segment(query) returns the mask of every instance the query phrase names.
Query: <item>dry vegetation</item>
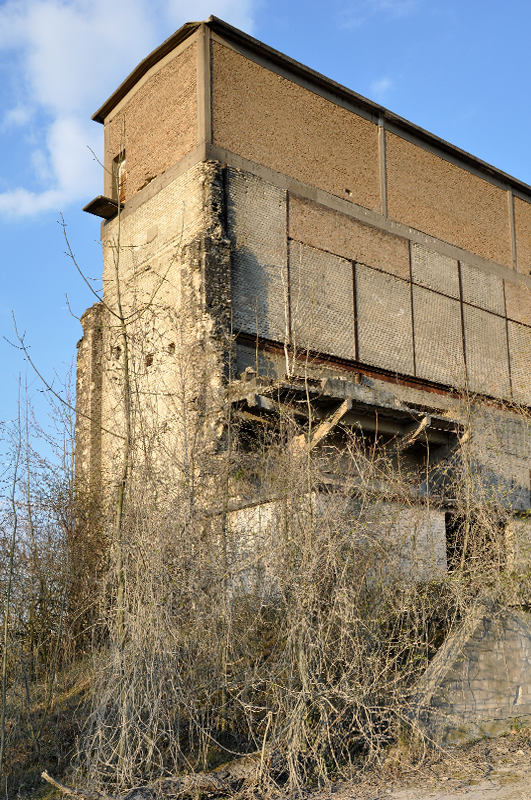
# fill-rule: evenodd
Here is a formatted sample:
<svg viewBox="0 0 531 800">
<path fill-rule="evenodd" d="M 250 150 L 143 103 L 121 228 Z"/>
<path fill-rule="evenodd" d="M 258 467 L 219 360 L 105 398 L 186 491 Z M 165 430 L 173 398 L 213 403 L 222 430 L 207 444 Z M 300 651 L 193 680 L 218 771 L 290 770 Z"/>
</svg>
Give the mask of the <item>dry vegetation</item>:
<svg viewBox="0 0 531 800">
<path fill-rule="evenodd" d="M 465 446 L 430 477 L 452 498 L 458 526 L 452 570 L 419 579 L 408 538 L 398 536 L 391 511 L 397 501 L 414 513 L 428 502 L 417 498 L 426 470 L 397 470 L 400 455 L 391 447 L 343 429 L 340 442 L 311 452 L 289 444 L 303 430 L 285 410 L 275 425 L 257 427 L 227 419 L 222 449 L 194 454 L 194 475 L 171 485 L 154 465 L 133 464 L 129 472 L 119 529 L 94 594 L 80 591 L 71 566 L 77 546 L 74 525 L 70 435 L 64 440 L 61 468 L 43 461 L 35 454 L 25 419 L 12 434 L 11 445 L 17 461 L 15 504 L 17 523 L 8 636 L 5 775 L 14 792 L 21 782 L 30 788 L 42 767 L 79 785 L 116 792 L 161 778 L 211 770 L 242 755 L 253 755 L 245 780 L 263 787 L 277 785 L 290 792 L 350 777 L 382 762 L 398 741 L 416 758 L 423 748 L 411 713 L 415 685 L 442 642 L 480 600 L 527 604 L 528 582 L 511 574 L 505 563 L 504 507 L 487 492 Z M 264 502 L 260 525 L 255 514 L 229 511 L 229 497 L 252 495 Z M 8 576 L 13 510 L 6 506 L 1 524 L 5 540 L 2 576 Z M 85 549 L 83 567 L 98 572 Z M 429 502 L 439 502 L 435 489 Z"/>
<path fill-rule="evenodd" d="M 414 469 L 395 441 L 338 426 L 336 438 L 311 449 L 294 443 L 297 436 L 308 437 L 312 410 L 309 394 L 305 417 L 280 403 L 281 412 L 264 423 L 227 414 L 216 445 L 198 432 L 198 418 L 182 419 L 194 433 L 178 456 L 166 452 L 163 467 L 139 454 L 152 452 L 158 429 L 156 418 L 149 426 L 137 388 L 134 352 L 142 353 L 141 308 L 130 326 L 118 292 L 111 325 L 121 343 L 123 447 L 116 473 L 120 478 L 105 513 L 95 509 L 95 501 L 75 491 L 73 467 L 73 424 L 67 405 L 55 404 L 55 436 L 34 425 L 28 403 L 21 401 L 21 419 L 3 432 L 8 455 L 3 503 L 0 512 L 4 677 L 3 775 L 7 796 L 30 793 L 42 768 L 79 786 L 116 794 L 139 784 L 181 775 L 175 794 L 207 792 L 198 779 L 187 783 L 181 776 L 212 770 L 246 755 L 245 769 L 227 768 L 232 792 L 247 787 L 292 793 L 358 775 L 381 764 L 397 746 L 419 759 L 428 746 L 412 715 L 415 685 L 447 635 L 481 602 L 529 605 L 528 578 L 512 573 L 505 554 L 506 503 L 476 465 L 467 423 L 474 401 L 464 397 L 460 411 L 463 427 L 462 443 L 444 460 L 431 468 L 426 441 L 419 440 L 423 455 Z M 443 502 L 452 501 L 455 531 L 449 571 L 420 570 L 408 536 L 398 535 L 393 515 L 398 503 L 414 516 Z M 248 512 L 230 510 L 235 496 L 247 501 Z M 38 456 L 43 438 L 51 458 Z"/>
</svg>

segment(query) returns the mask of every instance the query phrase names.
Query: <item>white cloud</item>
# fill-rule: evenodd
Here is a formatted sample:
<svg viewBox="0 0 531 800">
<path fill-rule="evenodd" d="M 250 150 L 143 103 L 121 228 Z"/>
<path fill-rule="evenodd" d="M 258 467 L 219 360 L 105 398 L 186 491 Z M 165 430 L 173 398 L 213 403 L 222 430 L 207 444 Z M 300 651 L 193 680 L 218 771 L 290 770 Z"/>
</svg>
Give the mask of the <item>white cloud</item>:
<svg viewBox="0 0 531 800">
<path fill-rule="evenodd" d="M 372 9 L 373 13 L 382 12 L 391 14 L 396 17 L 407 16 L 415 10 L 421 4 L 422 0 L 368 0 L 368 4 Z"/>
<path fill-rule="evenodd" d="M 385 76 L 381 78 L 372 82 L 370 87 L 372 95 L 376 97 L 379 100 L 383 100 L 388 91 L 393 87 L 393 81 L 388 77 Z"/>
<path fill-rule="evenodd" d="M 406 17 L 415 12 L 425 0 L 353 0 L 342 12 L 340 16 L 340 23 L 342 27 L 349 28 L 357 28 L 361 26 L 372 17 L 377 16 L 384 16 L 391 19 Z"/>
<path fill-rule="evenodd" d="M 31 108 L 27 105 L 18 105 L 5 112 L 2 122 L 2 128 L 7 128 L 26 125 L 30 121 L 32 114 Z"/>
<path fill-rule="evenodd" d="M 16 77 L 13 106 L 1 115 L 3 131 L 17 125 L 30 142 L 29 124 L 38 125 L 40 142 L 26 162 L 34 166 L 34 178 L 49 184 L 41 192 L 22 186 L 0 194 L 0 214 L 26 215 L 52 209 L 59 209 L 101 190 L 101 168 L 95 165 L 87 145 L 100 154 L 102 146 L 101 128 L 89 120 L 91 115 L 139 61 L 191 16 L 191 5 L 182 0 L 43 0 L 8 0 L 0 5 L 0 53 L 4 52 Z M 252 0 L 198 0 L 192 11 L 196 20 L 213 13 L 246 30 L 252 29 Z"/>
</svg>

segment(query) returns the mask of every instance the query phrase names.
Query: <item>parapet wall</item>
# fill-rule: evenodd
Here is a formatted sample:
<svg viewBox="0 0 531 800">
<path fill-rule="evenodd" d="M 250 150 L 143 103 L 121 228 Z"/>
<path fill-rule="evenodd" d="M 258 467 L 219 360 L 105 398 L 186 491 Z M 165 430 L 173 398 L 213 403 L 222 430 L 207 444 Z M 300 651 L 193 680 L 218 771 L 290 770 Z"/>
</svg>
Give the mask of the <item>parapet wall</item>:
<svg viewBox="0 0 531 800">
<path fill-rule="evenodd" d="M 393 220 L 463 249 L 482 258 L 527 274 L 531 266 L 531 198 L 522 194 L 486 165 L 471 165 L 458 151 L 419 130 L 418 134 L 407 130 L 383 109 L 365 107 L 341 95 L 340 88 L 331 84 L 328 90 L 308 76 L 304 76 L 213 33 L 212 50 L 212 142 L 217 146 Z"/>
</svg>

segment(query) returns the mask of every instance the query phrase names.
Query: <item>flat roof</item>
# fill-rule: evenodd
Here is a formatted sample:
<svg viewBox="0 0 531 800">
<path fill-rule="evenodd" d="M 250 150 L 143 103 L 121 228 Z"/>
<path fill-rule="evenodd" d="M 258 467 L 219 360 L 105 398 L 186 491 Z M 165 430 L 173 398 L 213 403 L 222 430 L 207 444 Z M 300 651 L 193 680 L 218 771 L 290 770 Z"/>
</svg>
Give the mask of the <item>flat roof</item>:
<svg viewBox="0 0 531 800">
<path fill-rule="evenodd" d="M 527 195 L 531 195 L 531 186 L 407 120 L 384 107 L 304 65 L 212 15 L 205 21 L 186 23 L 141 61 L 109 98 L 92 116 L 93 120 L 103 124 L 107 116 L 145 74 L 159 61 L 203 26 L 230 40 L 245 46 L 249 50 L 309 83 L 321 88 L 381 119 L 392 123 L 394 127 L 421 140 L 445 153 L 450 157 L 510 187 L 514 187 Z"/>
</svg>

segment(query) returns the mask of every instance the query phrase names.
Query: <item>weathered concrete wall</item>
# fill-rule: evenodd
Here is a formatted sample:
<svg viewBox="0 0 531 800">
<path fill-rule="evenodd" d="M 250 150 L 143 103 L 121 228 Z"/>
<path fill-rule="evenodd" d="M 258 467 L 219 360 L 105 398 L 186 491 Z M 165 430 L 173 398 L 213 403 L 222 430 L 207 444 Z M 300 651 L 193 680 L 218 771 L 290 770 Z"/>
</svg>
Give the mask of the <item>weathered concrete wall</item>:
<svg viewBox="0 0 531 800">
<path fill-rule="evenodd" d="M 516 724 L 529 723 L 531 716 L 531 615 L 522 611 L 501 611 L 478 606 L 476 613 L 471 615 L 459 630 L 447 640 L 425 673 L 418 689 L 416 714 L 419 723 L 435 741 L 449 742 L 465 740 L 509 731 Z"/>
<path fill-rule="evenodd" d="M 197 145 L 197 46 L 194 42 L 151 75 L 134 91 L 106 122 L 105 129 L 106 146 L 105 159 L 106 172 L 105 183 L 105 195 L 113 197 L 112 176 L 112 161 L 125 149 L 127 174 L 125 185 L 125 200 L 129 199 L 140 189 L 179 160 Z"/>
<path fill-rule="evenodd" d="M 136 464 L 140 466 L 148 458 L 168 476 L 185 473 L 197 454 L 214 446 L 223 409 L 223 372 L 230 318 L 230 273 L 229 246 L 221 226 L 222 183 L 220 166 L 207 162 L 193 167 L 130 213 L 105 225 L 102 236 L 104 257 L 104 303 L 109 310 L 100 333 L 101 344 L 92 368 L 101 376 L 101 416 L 83 436 L 101 444 L 101 465 L 87 454 L 84 471 L 95 472 L 101 468 L 102 484 L 108 497 L 119 476 L 125 430 L 125 403 L 128 390 L 131 396 L 131 418 Z M 86 351 L 93 335 L 90 325 L 80 348 L 81 354 Z M 125 321 L 128 356 L 128 371 L 125 364 L 126 350 L 120 317 Z M 81 408 L 85 403 L 85 387 L 80 385 Z M 86 382 L 81 361 L 81 382 Z"/>
<path fill-rule="evenodd" d="M 446 569 L 445 513 L 421 505 L 406 507 L 397 503 L 381 502 L 367 507 L 359 517 L 354 506 L 346 497 L 313 493 L 310 504 L 307 496 L 292 500 L 288 504 L 273 500 L 231 512 L 228 517 L 228 525 L 237 536 L 238 547 L 233 556 L 239 567 L 238 573 L 250 589 L 259 586 L 274 592 L 276 574 L 283 572 L 283 566 L 276 562 L 281 532 L 285 530 L 287 517 L 293 525 L 329 525 L 336 530 L 343 524 L 348 527 L 348 534 L 361 550 L 376 547 L 379 554 L 372 576 L 373 582 L 400 580 L 436 580 L 441 578 Z M 307 512 L 310 506 L 314 517 L 311 521 Z"/>
</svg>

